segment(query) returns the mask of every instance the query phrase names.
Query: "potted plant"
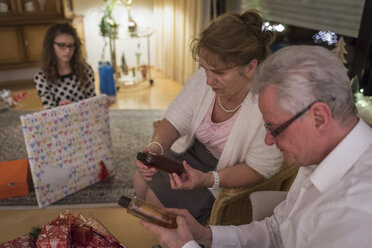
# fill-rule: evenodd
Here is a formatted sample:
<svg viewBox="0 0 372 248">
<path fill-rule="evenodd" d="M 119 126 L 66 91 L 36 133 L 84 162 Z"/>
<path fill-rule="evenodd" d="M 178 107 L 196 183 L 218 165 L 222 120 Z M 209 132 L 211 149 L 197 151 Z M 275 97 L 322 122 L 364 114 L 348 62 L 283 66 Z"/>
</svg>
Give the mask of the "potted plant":
<svg viewBox="0 0 372 248">
<path fill-rule="evenodd" d="M 117 38 L 119 25 L 114 19 L 112 15 L 112 12 L 114 7 L 116 3 L 116 0 L 105 0 L 104 3 L 104 13 L 99 25 L 101 33 L 102 36 L 107 37 L 113 38 Z"/>
</svg>

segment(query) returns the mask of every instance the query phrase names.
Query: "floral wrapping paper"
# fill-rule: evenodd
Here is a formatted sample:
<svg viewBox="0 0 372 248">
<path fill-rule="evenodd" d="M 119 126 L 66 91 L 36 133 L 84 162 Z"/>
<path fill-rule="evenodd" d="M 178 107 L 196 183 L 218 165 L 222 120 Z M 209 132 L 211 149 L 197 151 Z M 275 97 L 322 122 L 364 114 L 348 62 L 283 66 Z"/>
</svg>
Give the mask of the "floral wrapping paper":
<svg viewBox="0 0 372 248">
<path fill-rule="evenodd" d="M 21 120 L 35 191 L 39 207 L 44 207 L 62 198 L 99 181 L 99 174 L 101 169 L 99 164 L 102 160 L 111 176 L 114 174 L 114 167 L 112 161 L 112 156 L 113 152 L 110 134 L 110 130 L 108 110 L 105 106 L 108 100 L 106 95 L 103 95 L 94 97 L 75 103 L 27 115 L 21 116 Z"/>
<path fill-rule="evenodd" d="M 37 247 L 40 248 L 71 248 L 72 246 L 70 227 L 69 225 L 45 225 L 42 230 L 37 240 Z"/>
<path fill-rule="evenodd" d="M 72 225 L 83 225 L 92 227 L 92 238 L 88 245 L 82 245 L 73 241 L 72 247 L 75 248 L 104 248 L 102 247 L 109 248 L 124 248 L 126 247 L 119 242 L 99 221 L 93 218 L 89 218 L 84 216 L 80 214 L 80 215 L 73 213 L 68 212 L 70 211 L 66 211 L 57 218 L 48 223 L 48 225 L 64 226 L 65 224 Z"/>
<path fill-rule="evenodd" d="M 125 248 L 125 246 L 110 233 L 102 223 L 95 219 L 86 217 L 80 214 L 71 213 L 67 210 L 59 215 L 60 216 L 43 226 L 42 231 L 39 236 L 36 243 L 38 248 L 51 247 L 62 248 L 66 247 L 79 248 Z M 72 238 L 71 233 L 72 226 L 80 226 L 80 225 L 92 227 L 92 237 L 89 243 L 84 245 L 78 243 Z M 27 233 L 26 235 L 10 241 L 0 244 L 0 248 L 32 248 L 31 239 Z"/>
<path fill-rule="evenodd" d="M 27 235 L 22 236 L 10 241 L 5 242 L 1 244 L 0 243 L 0 248 L 29 248 L 30 246 L 30 240 L 29 234 L 25 234 Z"/>
</svg>

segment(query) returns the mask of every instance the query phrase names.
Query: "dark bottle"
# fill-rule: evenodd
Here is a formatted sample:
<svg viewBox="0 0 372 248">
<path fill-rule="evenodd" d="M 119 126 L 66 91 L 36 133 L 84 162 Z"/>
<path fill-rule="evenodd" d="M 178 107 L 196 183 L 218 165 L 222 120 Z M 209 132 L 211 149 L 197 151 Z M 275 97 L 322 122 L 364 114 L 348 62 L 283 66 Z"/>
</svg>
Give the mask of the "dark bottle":
<svg viewBox="0 0 372 248">
<path fill-rule="evenodd" d="M 119 200 L 119 205 L 125 208 L 127 208 L 127 212 L 144 220 L 158 225 L 163 227 L 172 229 L 177 228 L 176 217 L 174 214 L 167 212 L 161 208 L 158 207 L 145 202 L 135 197 L 131 199 L 125 196 L 121 196 Z"/>
<path fill-rule="evenodd" d="M 148 153 L 139 152 L 137 155 L 137 159 L 143 162 L 143 164 L 157 168 L 165 171 L 169 173 L 176 173 L 180 176 L 184 173 L 186 173 L 184 168 L 182 164 L 166 157 L 158 155 L 156 155 Z"/>
</svg>

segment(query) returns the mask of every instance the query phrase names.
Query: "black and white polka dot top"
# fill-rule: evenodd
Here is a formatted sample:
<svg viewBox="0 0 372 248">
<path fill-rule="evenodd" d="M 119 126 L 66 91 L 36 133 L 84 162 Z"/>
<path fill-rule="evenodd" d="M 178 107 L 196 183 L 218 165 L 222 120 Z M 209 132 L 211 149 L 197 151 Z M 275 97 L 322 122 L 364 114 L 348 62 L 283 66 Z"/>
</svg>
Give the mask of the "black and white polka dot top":
<svg viewBox="0 0 372 248">
<path fill-rule="evenodd" d="M 36 86 L 37 92 L 42 101 L 42 103 L 45 109 L 49 109 L 58 106 L 60 101 L 65 100 L 69 100 L 75 102 L 95 96 L 94 83 L 94 74 L 92 68 L 88 65 L 87 71 L 88 77 L 88 81 L 85 85 L 81 86 L 75 75 L 71 74 L 60 76 L 57 84 L 53 84 L 47 81 L 46 77 L 43 70 L 41 68 L 34 76 L 34 81 Z"/>
</svg>

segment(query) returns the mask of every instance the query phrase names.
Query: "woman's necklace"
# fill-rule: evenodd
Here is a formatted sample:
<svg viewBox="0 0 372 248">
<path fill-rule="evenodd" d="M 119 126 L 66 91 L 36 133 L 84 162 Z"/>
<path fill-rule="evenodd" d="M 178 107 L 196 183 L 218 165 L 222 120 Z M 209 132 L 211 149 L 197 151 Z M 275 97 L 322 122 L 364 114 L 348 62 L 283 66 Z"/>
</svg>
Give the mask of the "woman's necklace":
<svg viewBox="0 0 372 248">
<path fill-rule="evenodd" d="M 240 104 L 236 107 L 233 109 L 229 110 L 224 107 L 221 102 L 221 99 L 218 95 L 217 99 L 218 103 L 222 110 L 228 113 L 232 113 L 238 110 L 244 102 L 246 98 L 245 96 L 244 98 Z"/>
</svg>

